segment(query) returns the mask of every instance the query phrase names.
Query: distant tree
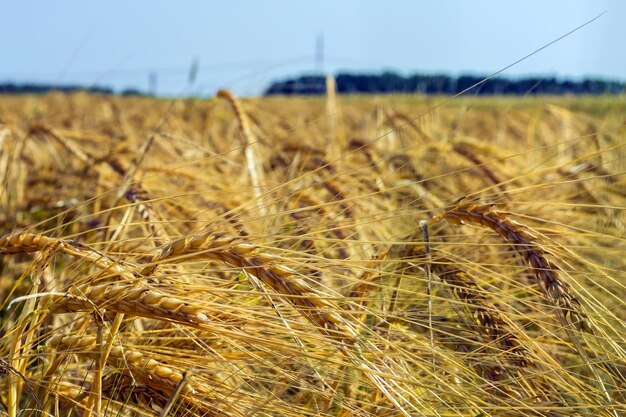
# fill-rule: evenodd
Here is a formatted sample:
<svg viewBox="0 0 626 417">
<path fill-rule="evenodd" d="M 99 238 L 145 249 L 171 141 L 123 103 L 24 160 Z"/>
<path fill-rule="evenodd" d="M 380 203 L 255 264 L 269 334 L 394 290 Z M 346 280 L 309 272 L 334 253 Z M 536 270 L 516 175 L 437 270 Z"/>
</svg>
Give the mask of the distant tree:
<svg viewBox="0 0 626 417">
<path fill-rule="evenodd" d="M 123 96 L 143 96 L 144 94 L 143 92 L 138 89 L 134 88 L 127 88 L 123 90 L 122 90 L 120 94 Z"/>
<path fill-rule="evenodd" d="M 22 84 L 6 83 L 4 84 L 0 84 L 0 94 L 44 94 L 48 92 L 55 91 L 66 93 L 81 91 L 85 91 L 90 93 L 105 94 L 113 94 L 114 92 L 111 88 L 94 86 L 90 87 L 86 87 L 77 85 L 65 85 L 43 84 Z"/>
</svg>

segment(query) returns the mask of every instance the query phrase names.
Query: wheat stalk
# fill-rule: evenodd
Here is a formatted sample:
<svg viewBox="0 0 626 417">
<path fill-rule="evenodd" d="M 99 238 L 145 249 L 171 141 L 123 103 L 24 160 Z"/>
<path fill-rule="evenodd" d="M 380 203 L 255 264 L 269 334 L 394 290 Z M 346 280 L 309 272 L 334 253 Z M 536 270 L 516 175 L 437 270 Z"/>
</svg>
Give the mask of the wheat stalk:
<svg viewBox="0 0 626 417">
<path fill-rule="evenodd" d="M 77 288 L 66 294 L 56 296 L 54 303 L 50 308 L 56 312 L 92 311 L 101 308 L 124 314 L 170 321 L 190 325 L 206 324 L 210 322 L 209 316 L 213 319 L 226 319 L 227 315 L 219 313 L 215 317 L 207 311 L 206 307 L 196 305 L 171 295 L 149 288 L 144 284 L 136 284 L 115 283 L 93 286 L 83 290 Z M 238 321 L 235 317 L 230 319 Z"/>
<path fill-rule="evenodd" d="M 396 380 L 398 373 L 406 370 L 392 368 L 393 360 L 382 362 L 374 361 L 364 356 L 363 350 L 368 349 L 374 352 L 378 351 L 377 347 L 367 342 L 362 342 L 354 323 L 341 315 L 342 309 L 331 301 L 331 297 L 309 286 L 305 281 L 298 277 L 296 272 L 279 264 L 279 258 L 266 254 L 254 252 L 258 249 L 253 245 L 237 242 L 236 238 L 220 236 L 211 232 L 197 236 L 182 238 L 167 245 L 153 258 L 152 264 L 145 267 L 142 273 L 148 275 L 153 274 L 158 265 L 164 261 L 175 262 L 194 259 L 205 259 L 218 260 L 244 270 L 278 293 L 288 301 L 323 334 L 330 338 L 341 352 L 363 371 L 366 375 L 403 415 L 410 416 L 406 406 L 417 411 L 415 403 L 425 406 L 422 401 Z M 389 381 L 381 375 L 395 375 Z"/>
<path fill-rule="evenodd" d="M 491 297 L 487 296 L 484 291 L 480 289 L 474 278 L 461 268 L 445 258 L 437 257 L 431 264 L 432 272 L 438 277 L 440 281 L 448 284 L 445 288 L 451 291 L 462 304 L 470 310 L 468 317 L 470 327 L 486 338 L 490 345 L 497 345 L 505 354 L 508 359 L 513 362 L 517 368 L 536 367 L 533 353 L 521 336 L 518 329 L 514 328 L 510 322 L 492 302 Z"/>
<path fill-rule="evenodd" d="M 30 253 L 39 251 L 46 247 L 54 247 L 56 251 L 62 252 L 86 261 L 111 274 L 117 275 L 125 280 L 132 282 L 140 278 L 140 275 L 132 270 L 128 264 L 110 257 L 86 246 L 74 240 L 67 240 L 59 238 L 54 238 L 39 234 L 27 233 L 13 233 L 0 238 L 0 254 L 7 254 Z"/>
<path fill-rule="evenodd" d="M 217 416 L 241 416 L 245 415 L 234 402 L 225 403 L 222 399 L 213 398 L 219 390 L 217 386 L 209 386 L 206 382 L 196 381 L 187 381 L 186 373 L 173 368 L 162 361 L 154 359 L 151 355 L 145 354 L 137 350 L 120 345 L 112 346 L 106 363 L 114 369 L 121 369 L 142 384 L 169 397 L 176 392 L 182 396 L 183 401 L 192 407 Z M 100 355 L 96 342 L 96 336 L 90 335 L 75 336 L 69 335 L 60 335 L 52 338 L 48 341 L 49 345 L 59 351 L 94 358 Z M 216 378 L 211 378 L 211 384 L 221 384 Z M 112 388 L 109 381 L 109 387 L 103 386 L 104 391 Z M 212 406 L 211 402 L 215 402 L 216 406 Z M 227 411 L 219 410 L 224 407 Z"/>
<path fill-rule="evenodd" d="M 448 208 L 431 220 L 431 225 L 443 219 L 452 224 L 462 224 L 466 223 L 488 228 L 494 231 L 511 244 L 530 267 L 536 280 L 538 286 L 545 299 L 556 308 L 557 317 L 580 355 L 584 360 L 603 393 L 607 401 L 611 404 L 613 400 L 596 368 L 574 330 L 586 333 L 593 334 L 594 325 L 584 312 L 578 298 L 573 292 L 568 283 L 561 278 L 562 271 L 555 263 L 548 259 L 549 253 L 539 243 L 537 237 L 529 227 L 515 220 L 510 219 L 507 214 L 491 206 L 474 202 L 460 202 Z M 616 411 L 612 413 L 617 416 Z"/>
<path fill-rule="evenodd" d="M 142 269 L 142 274 L 147 276 L 153 274 L 160 263 L 165 261 L 176 262 L 194 259 L 208 259 L 217 260 L 242 269 L 258 278 L 265 284 L 294 304 L 302 314 L 325 333 L 342 341 L 355 335 L 354 331 L 341 316 L 336 313 L 340 309 L 329 301 L 331 297 L 312 288 L 303 280 L 297 277 L 296 272 L 279 264 L 279 258 L 267 254 L 257 253 L 258 248 L 254 245 L 238 242 L 236 238 L 220 236 L 210 232 L 197 236 L 183 238 L 164 246 L 160 252 L 153 258 L 151 264 Z"/>
<path fill-rule="evenodd" d="M 247 169 L 260 210 L 264 216 L 266 213 L 266 207 L 263 201 L 262 179 L 262 173 L 259 169 L 256 155 L 252 146 L 256 141 L 250 127 L 247 115 L 238 99 L 229 91 L 221 88 L 217 93 L 217 97 L 225 99 L 230 105 L 238 121 L 241 135 L 241 143 L 245 156 Z"/>
<path fill-rule="evenodd" d="M 516 220 L 512 220 L 503 212 L 490 205 L 479 204 L 470 202 L 457 204 L 447 209 L 430 221 L 431 225 L 441 220 L 445 220 L 452 224 L 471 224 L 488 228 L 497 233 L 508 242 L 513 244 L 514 248 L 524 259 L 530 267 L 542 294 L 556 308 L 559 319 L 566 328 L 587 332 L 591 332 L 592 326 L 587 316 L 582 310 L 581 304 L 577 297 L 572 291 L 568 283 L 561 278 L 561 270 L 555 263 L 548 259 L 548 252 L 538 242 L 536 236 L 530 228 Z"/>
</svg>

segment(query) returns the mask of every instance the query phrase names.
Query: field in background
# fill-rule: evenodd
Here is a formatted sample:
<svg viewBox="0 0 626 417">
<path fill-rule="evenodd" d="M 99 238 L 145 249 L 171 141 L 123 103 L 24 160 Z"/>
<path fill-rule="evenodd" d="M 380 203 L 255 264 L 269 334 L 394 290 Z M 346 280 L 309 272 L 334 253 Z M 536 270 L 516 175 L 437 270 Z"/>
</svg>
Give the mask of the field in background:
<svg viewBox="0 0 626 417">
<path fill-rule="evenodd" d="M 430 112 L 444 98 L 407 96 L 237 99 L 224 90 L 215 99 L 170 101 L 75 94 L 0 98 L 0 384 L 0 414 L 72 416 L 120 415 L 293 416 L 617 416 L 626 412 L 626 271 L 626 103 L 623 97 L 458 98 Z"/>
</svg>

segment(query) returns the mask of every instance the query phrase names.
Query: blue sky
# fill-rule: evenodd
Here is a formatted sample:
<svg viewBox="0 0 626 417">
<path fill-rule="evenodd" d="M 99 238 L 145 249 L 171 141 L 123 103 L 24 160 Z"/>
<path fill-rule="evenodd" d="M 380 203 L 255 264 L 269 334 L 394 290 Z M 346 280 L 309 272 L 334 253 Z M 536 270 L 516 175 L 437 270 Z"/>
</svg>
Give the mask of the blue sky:
<svg viewBox="0 0 626 417">
<path fill-rule="evenodd" d="M 160 94 L 198 93 L 209 95 L 222 86 L 242 95 L 259 94 L 271 80 L 313 71 L 315 67 L 315 43 L 320 34 L 324 40 L 324 71 L 334 73 L 341 70 L 376 72 L 388 69 L 404 74 L 416 72 L 442 72 L 454 75 L 464 72 L 483 74 L 495 72 L 603 12 L 608 12 L 593 23 L 507 71 L 506 75 L 556 75 L 564 77 L 598 76 L 626 81 L 626 56 L 623 45 L 626 35 L 626 2 L 618 0 L 608 1 L 410 1 L 406 0 L 374 1 L 337 0 L 299 1 L 276 0 L 258 1 L 125 1 L 87 2 L 58 0 L 3 2 L 0 30 L 0 81 L 96 84 L 120 89 L 130 87 L 147 89 L 150 71 L 157 73 L 157 89 Z M 191 87 L 187 84 L 189 69 L 194 59 L 200 64 L 196 83 Z"/>
</svg>

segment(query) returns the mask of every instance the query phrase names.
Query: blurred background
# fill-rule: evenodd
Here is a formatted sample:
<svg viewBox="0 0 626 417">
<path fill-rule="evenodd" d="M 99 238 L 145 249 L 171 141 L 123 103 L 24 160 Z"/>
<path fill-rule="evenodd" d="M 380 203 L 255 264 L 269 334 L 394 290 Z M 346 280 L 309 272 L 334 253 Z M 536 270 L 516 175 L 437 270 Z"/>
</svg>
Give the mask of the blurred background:
<svg viewBox="0 0 626 417">
<path fill-rule="evenodd" d="M 116 92 L 138 92 L 164 96 L 210 96 L 221 86 L 246 96 L 263 94 L 273 82 L 308 74 L 379 74 L 385 71 L 404 76 L 414 74 L 487 75 L 501 69 L 604 12 L 599 19 L 511 68 L 502 75 L 509 77 L 555 77 L 578 80 L 586 77 L 622 81 L 626 78 L 626 58 L 621 44 L 626 37 L 626 3 L 621 1 L 527 1 L 521 2 L 475 1 L 416 2 L 412 1 L 333 1 L 297 2 L 284 0 L 211 2 L 189 1 L 176 4 L 163 1 L 136 1 L 80 2 L 60 0 L 53 2 L 5 2 L 2 7 L 0 84 L 74 85 L 111 88 Z"/>
</svg>

